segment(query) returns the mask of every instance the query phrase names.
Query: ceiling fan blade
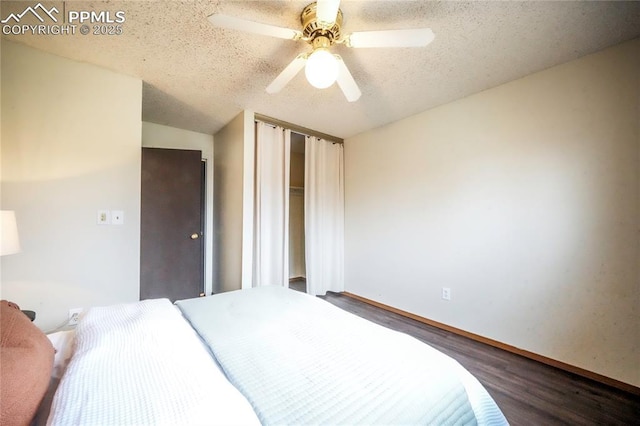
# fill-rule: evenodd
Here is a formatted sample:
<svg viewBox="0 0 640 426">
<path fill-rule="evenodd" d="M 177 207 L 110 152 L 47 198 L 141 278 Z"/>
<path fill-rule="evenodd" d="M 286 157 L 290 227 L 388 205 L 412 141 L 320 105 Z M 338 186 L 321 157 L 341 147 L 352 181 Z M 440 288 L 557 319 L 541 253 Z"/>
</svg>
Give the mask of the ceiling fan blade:
<svg viewBox="0 0 640 426">
<path fill-rule="evenodd" d="M 302 37 L 302 33 L 300 31 L 256 22 L 221 14 L 214 14 L 208 17 L 209 21 L 215 26 L 221 28 L 230 29 L 262 35 L 286 39 L 296 40 Z"/>
<path fill-rule="evenodd" d="M 340 0 L 317 0 L 316 18 L 320 25 L 329 28 L 334 24 L 336 19 L 340 4 Z"/>
<path fill-rule="evenodd" d="M 276 93 L 283 89 L 298 73 L 304 66 L 307 60 L 307 54 L 300 54 L 280 73 L 266 89 L 267 93 L 272 94 Z"/>
<path fill-rule="evenodd" d="M 434 40 L 435 36 L 432 30 L 427 27 L 422 29 L 392 30 L 375 31 L 355 32 L 348 36 L 346 43 L 349 47 L 360 48 L 395 47 L 419 47 L 426 46 Z"/>
<path fill-rule="evenodd" d="M 338 60 L 338 73 L 337 82 L 340 88 L 349 102 L 354 102 L 358 100 L 361 96 L 361 92 L 357 84 L 351 74 L 342 58 L 338 55 L 335 55 Z"/>
</svg>

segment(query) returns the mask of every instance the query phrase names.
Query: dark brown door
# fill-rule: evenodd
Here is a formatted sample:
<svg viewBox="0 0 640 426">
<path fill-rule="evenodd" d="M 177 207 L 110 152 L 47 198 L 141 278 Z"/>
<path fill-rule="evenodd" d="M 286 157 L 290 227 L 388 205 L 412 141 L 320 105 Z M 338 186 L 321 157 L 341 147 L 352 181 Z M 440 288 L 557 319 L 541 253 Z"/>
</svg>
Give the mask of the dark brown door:
<svg viewBox="0 0 640 426">
<path fill-rule="evenodd" d="M 203 292 L 204 264 L 203 206 L 204 182 L 202 171 L 201 151 L 169 149 L 142 148 L 141 204 L 141 266 L 140 299 L 159 298 L 168 298 L 173 301 L 183 299 L 197 297 Z"/>
</svg>

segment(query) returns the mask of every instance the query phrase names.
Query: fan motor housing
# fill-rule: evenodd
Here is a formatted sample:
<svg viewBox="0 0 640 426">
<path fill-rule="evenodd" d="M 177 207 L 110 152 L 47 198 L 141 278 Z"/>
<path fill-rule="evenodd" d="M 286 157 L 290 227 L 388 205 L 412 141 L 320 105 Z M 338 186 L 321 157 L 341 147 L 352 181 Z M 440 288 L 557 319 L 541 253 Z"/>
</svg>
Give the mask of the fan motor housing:
<svg viewBox="0 0 640 426">
<path fill-rule="evenodd" d="M 303 10 L 300 17 L 303 28 L 303 32 L 304 36 L 313 42 L 316 37 L 322 36 L 329 40 L 330 45 L 336 40 L 340 39 L 341 35 L 340 31 L 343 20 L 342 10 L 338 9 L 335 23 L 329 28 L 320 24 L 317 20 L 317 4 L 315 2 L 306 6 Z"/>
</svg>

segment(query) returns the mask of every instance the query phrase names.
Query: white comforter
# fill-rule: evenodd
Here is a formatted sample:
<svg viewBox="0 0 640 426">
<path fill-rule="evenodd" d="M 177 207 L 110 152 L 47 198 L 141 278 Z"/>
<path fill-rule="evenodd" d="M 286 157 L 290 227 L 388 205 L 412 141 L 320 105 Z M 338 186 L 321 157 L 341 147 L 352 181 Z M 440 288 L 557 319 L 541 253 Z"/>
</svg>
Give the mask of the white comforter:
<svg viewBox="0 0 640 426">
<path fill-rule="evenodd" d="M 158 299 L 89 310 L 77 327 L 75 351 L 55 395 L 48 425 L 133 425 L 260 424 L 248 402 L 227 380 L 194 331 L 182 317 L 179 311 L 167 299 Z"/>
<path fill-rule="evenodd" d="M 389 330 L 341 310 L 320 299 L 279 287 L 261 287 L 208 297 L 175 302 L 209 346 L 230 380 L 250 401 L 263 424 L 428 424 L 440 425 L 461 424 L 506 424 L 505 418 L 486 391 L 475 378 L 453 359 L 407 335 Z"/>
</svg>

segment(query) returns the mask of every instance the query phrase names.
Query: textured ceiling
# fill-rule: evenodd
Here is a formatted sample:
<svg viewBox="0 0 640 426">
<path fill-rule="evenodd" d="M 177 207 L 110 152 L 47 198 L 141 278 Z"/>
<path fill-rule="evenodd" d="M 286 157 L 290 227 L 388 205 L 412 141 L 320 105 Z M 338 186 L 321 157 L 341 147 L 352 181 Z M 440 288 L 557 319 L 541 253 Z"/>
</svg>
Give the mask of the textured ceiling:
<svg viewBox="0 0 640 426">
<path fill-rule="evenodd" d="M 16 41 L 65 57 L 102 66 L 143 80 L 143 120 L 152 122 L 212 134 L 245 109 L 339 137 L 345 138 L 382 125 L 640 36 L 640 2 L 454 2 L 420 1 L 341 1 L 344 17 L 343 32 L 430 27 L 436 35 L 434 42 L 422 48 L 374 49 L 350 49 L 340 45 L 333 49 L 343 57 L 362 91 L 362 97 L 356 103 L 348 103 L 336 85 L 324 90 L 313 89 L 306 81 L 303 71 L 278 94 L 268 95 L 264 89 L 297 54 L 308 49 L 308 44 L 214 28 L 206 18 L 213 13 L 222 13 L 270 24 L 299 29 L 299 14 L 309 1 L 220 1 L 185 0 L 181 1 L 91 1 L 41 2 L 46 6 L 56 5 L 60 10 L 125 11 L 122 35 L 4 35 L 3 39 Z M 38 2 L 2 0 L 2 18 Z"/>
</svg>

